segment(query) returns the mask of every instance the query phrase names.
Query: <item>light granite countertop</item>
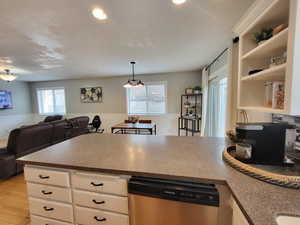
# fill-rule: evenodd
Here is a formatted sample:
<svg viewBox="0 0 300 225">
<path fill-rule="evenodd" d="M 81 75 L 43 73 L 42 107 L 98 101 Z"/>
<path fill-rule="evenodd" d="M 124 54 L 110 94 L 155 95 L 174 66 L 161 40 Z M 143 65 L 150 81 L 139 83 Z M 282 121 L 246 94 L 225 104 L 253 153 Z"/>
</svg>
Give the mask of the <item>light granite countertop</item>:
<svg viewBox="0 0 300 225">
<path fill-rule="evenodd" d="M 26 156 L 17 160 L 21 163 L 43 166 L 73 169 L 140 176 L 198 182 L 202 182 L 220 184 L 227 184 L 248 220 L 251 225 L 276 225 L 275 218 L 277 214 L 283 214 L 300 215 L 300 190 L 289 189 L 269 184 L 244 175 L 227 165 L 222 159 L 222 153 L 228 144 L 225 138 L 194 137 L 156 136 L 146 136 L 124 135 L 89 134 L 74 138 L 50 147 L 46 149 Z"/>
</svg>

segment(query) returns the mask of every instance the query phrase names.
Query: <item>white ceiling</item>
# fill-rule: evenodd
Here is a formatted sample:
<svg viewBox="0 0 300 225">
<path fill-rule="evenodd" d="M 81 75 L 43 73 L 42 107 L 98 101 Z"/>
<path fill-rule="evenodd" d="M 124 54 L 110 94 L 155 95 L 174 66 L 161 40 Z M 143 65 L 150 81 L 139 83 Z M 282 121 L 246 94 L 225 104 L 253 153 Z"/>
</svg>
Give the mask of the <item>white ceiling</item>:
<svg viewBox="0 0 300 225">
<path fill-rule="evenodd" d="M 253 0 L 189 0 L 183 5 L 177 6 L 173 4 L 171 0 L 34 0 L 0 0 L 0 12 L 0 70 L 8 68 L 20 75 L 19 80 L 35 81 L 122 75 L 130 74 L 129 60 L 137 60 L 136 72 L 141 74 L 196 70 L 201 68 L 228 45 L 232 37 L 232 28 L 238 20 L 250 6 Z M 91 10 L 95 7 L 101 7 L 108 14 L 108 19 L 104 21 L 96 20 L 91 14 Z"/>
</svg>

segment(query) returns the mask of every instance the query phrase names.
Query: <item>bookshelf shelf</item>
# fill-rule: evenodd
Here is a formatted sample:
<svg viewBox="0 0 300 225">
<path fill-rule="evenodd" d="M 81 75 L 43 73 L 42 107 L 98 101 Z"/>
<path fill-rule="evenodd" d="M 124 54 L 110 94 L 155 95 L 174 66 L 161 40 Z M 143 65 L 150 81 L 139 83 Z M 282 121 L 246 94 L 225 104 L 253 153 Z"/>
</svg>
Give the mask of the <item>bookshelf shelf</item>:
<svg viewBox="0 0 300 225">
<path fill-rule="evenodd" d="M 278 54 L 278 52 L 282 51 L 282 50 L 287 48 L 288 36 L 288 28 L 285 29 L 270 39 L 264 42 L 263 44 L 259 45 L 255 48 L 246 54 L 242 57 L 243 60 L 248 59 L 254 59 L 263 58 L 274 55 Z"/>
<path fill-rule="evenodd" d="M 284 81 L 285 79 L 285 74 L 287 65 L 285 62 L 284 64 L 274 67 L 270 68 L 258 73 L 257 74 L 244 76 L 244 77 L 240 79 L 244 82 L 249 81 Z"/>
<path fill-rule="evenodd" d="M 300 26 L 300 15 L 298 12 L 300 9 L 300 0 L 274 0 L 259 16 L 239 33 L 240 40 L 239 45 L 238 84 L 238 97 L 237 104 L 239 110 L 249 110 L 270 113 L 292 115 L 300 115 L 300 103 L 299 99 L 300 93 L 300 64 L 296 63 L 300 61 L 300 33 L 297 28 Z M 253 34 L 260 31 L 264 28 L 274 28 L 278 26 L 287 27 L 259 45 L 253 40 Z M 274 67 L 270 67 L 271 59 L 276 60 L 278 56 L 283 58 L 286 63 Z M 257 70 L 260 69 L 265 69 L 255 74 L 248 75 L 249 71 Z M 275 108 L 265 106 L 266 101 Z M 284 109 L 277 109 L 276 106 L 281 106 L 284 105 Z"/>
</svg>

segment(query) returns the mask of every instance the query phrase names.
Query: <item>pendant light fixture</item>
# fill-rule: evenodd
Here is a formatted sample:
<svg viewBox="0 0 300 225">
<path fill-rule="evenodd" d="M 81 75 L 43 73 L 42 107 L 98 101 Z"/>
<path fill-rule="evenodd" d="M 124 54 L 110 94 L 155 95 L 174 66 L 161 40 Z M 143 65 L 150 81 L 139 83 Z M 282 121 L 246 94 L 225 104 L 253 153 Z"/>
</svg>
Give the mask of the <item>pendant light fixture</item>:
<svg viewBox="0 0 300 225">
<path fill-rule="evenodd" d="M 139 87 L 144 86 L 144 83 L 140 80 L 136 80 L 135 77 L 135 66 L 136 62 L 134 61 L 130 62 L 130 63 L 132 67 L 132 79 L 129 79 L 127 83 L 123 85 L 124 88 Z"/>
<path fill-rule="evenodd" d="M 5 73 L 0 73 L 0 78 L 5 81 L 10 82 L 16 79 L 17 77 L 16 75 L 11 73 L 9 69 L 5 69 Z"/>
</svg>

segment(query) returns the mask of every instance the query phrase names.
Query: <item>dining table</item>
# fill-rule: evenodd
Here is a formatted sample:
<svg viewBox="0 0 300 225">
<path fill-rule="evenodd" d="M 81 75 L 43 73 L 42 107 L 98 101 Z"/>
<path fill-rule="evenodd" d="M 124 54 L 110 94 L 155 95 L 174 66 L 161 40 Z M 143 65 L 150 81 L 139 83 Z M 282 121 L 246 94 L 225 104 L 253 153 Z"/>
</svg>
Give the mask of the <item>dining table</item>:
<svg viewBox="0 0 300 225">
<path fill-rule="evenodd" d="M 137 134 L 137 135 L 141 134 L 156 135 L 157 133 L 156 124 L 154 123 L 141 123 L 138 122 L 134 123 L 120 123 L 115 125 L 111 127 L 111 133 L 116 134 Z"/>
</svg>

